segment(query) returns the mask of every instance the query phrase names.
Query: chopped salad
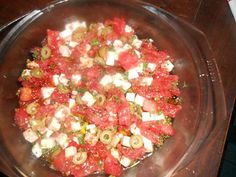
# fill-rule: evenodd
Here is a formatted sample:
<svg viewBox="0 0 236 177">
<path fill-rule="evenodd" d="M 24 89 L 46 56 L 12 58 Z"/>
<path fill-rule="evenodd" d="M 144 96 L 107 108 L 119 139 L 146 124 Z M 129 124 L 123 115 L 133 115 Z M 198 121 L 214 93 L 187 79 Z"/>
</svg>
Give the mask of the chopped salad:
<svg viewBox="0 0 236 177">
<path fill-rule="evenodd" d="M 162 51 L 156 48 L 152 39 L 140 39 L 135 33 L 134 29 L 121 18 L 115 18 L 104 22 L 92 23 L 88 26 L 85 22 L 76 21 L 66 25 L 64 31 L 47 30 L 47 37 L 42 43 L 42 47 L 35 47 L 31 50 L 32 58 L 27 60 L 26 67 L 19 78 L 22 86 L 17 93 L 19 97 L 19 106 L 15 111 L 15 122 L 22 129 L 25 140 L 32 143 L 32 152 L 35 157 L 44 159 L 49 163 L 50 167 L 61 172 L 66 175 L 71 175 L 76 177 L 85 176 L 95 173 L 104 173 L 114 176 L 120 176 L 123 169 L 133 166 L 146 155 L 152 153 L 156 147 L 160 147 L 168 137 L 174 135 L 173 122 L 177 112 L 181 109 L 177 75 L 172 74 L 173 60 L 166 51 Z"/>
</svg>

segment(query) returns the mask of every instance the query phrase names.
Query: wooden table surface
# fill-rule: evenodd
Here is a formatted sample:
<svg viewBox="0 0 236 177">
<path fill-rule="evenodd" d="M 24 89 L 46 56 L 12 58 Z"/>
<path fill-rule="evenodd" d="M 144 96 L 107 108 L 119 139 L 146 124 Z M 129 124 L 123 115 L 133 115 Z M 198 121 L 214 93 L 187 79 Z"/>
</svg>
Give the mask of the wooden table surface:
<svg viewBox="0 0 236 177">
<path fill-rule="evenodd" d="M 205 33 L 213 50 L 214 54 L 221 76 L 224 88 L 225 96 L 227 107 L 227 117 L 225 118 L 221 129 L 216 136 L 215 139 L 208 142 L 208 149 L 200 153 L 181 173 L 178 177 L 188 177 L 192 176 L 207 177 L 216 177 L 218 172 L 219 167 L 223 151 L 229 123 L 234 105 L 236 89 L 236 27 L 234 19 L 229 7 L 227 0 L 144 0 L 158 6 L 176 15 L 194 25 Z M 12 1 L 8 0 L 0 0 L 0 26 L 7 23 L 33 9 L 39 9 L 45 6 L 45 5 L 52 0 L 16 0 Z"/>
</svg>

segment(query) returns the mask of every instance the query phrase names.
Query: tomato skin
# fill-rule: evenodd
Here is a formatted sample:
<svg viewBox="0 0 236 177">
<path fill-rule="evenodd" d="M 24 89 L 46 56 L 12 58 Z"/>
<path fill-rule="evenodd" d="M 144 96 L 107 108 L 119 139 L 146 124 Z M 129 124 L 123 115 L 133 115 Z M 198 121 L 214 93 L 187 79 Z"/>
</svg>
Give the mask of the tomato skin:
<svg viewBox="0 0 236 177">
<path fill-rule="evenodd" d="M 104 23 L 107 25 L 112 25 L 114 32 L 118 34 L 119 35 L 123 34 L 125 31 L 125 20 L 121 18 L 115 18 L 112 20 L 108 20 Z"/>
<path fill-rule="evenodd" d="M 59 103 L 64 103 L 68 102 L 69 98 L 69 94 L 60 93 L 59 91 L 54 91 L 51 96 L 51 98 L 55 101 Z"/>
<path fill-rule="evenodd" d="M 135 67 L 136 66 L 137 66 L 139 58 L 138 60 L 138 57 L 136 55 L 131 53 L 131 51 L 127 51 L 120 53 L 119 58 L 118 60 L 121 66 L 126 70 L 128 70 Z"/>
<path fill-rule="evenodd" d="M 119 176 L 121 176 L 122 172 L 123 171 L 121 166 L 117 160 L 111 155 L 108 155 L 105 160 L 104 163 L 104 171 L 108 174 L 118 177 Z"/>
<path fill-rule="evenodd" d="M 18 109 L 16 109 L 15 114 L 15 121 L 18 126 L 22 129 L 26 129 L 28 128 L 28 124 L 29 116 L 25 110 L 26 109 L 20 108 Z"/>
<path fill-rule="evenodd" d="M 126 104 L 121 104 L 118 109 L 118 115 L 119 121 L 119 125 L 123 126 L 128 127 L 132 124 L 131 119 L 130 110 L 128 105 Z"/>
<path fill-rule="evenodd" d="M 145 111 L 152 112 L 156 112 L 157 110 L 157 106 L 155 102 L 155 101 L 150 100 L 146 99 L 144 101 L 143 110 Z"/>
<path fill-rule="evenodd" d="M 29 101 L 32 99 L 32 89 L 28 87 L 22 87 L 20 90 L 20 101 L 26 101 L 24 102 Z"/>
</svg>

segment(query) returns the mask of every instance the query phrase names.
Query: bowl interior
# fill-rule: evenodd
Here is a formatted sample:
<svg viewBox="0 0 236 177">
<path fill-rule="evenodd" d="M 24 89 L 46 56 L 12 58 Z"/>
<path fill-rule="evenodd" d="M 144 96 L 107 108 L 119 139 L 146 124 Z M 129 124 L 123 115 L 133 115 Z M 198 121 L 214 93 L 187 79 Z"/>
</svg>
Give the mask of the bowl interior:
<svg viewBox="0 0 236 177">
<path fill-rule="evenodd" d="M 0 132 L 2 147 L 3 150 L 11 160 L 12 166 L 18 167 L 26 176 L 36 176 L 53 177 L 59 176 L 59 174 L 45 166 L 43 162 L 35 158 L 31 154 L 31 146 L 24 139 L 21 132 L 14 124 L 14 110 L 17 106 L 17 101 L 16 92 L 20 85 L 17 80 L 22 70 L 25 66 L 26 59 L 29 57 L 29 51 L 32 47 L 40 45 L 46 34 L 46 29 L 59 30 L 63 30 L 66 23 L 75 20 L 80 20 L 85 21 L 89 24 L 91 22 L 101 22 L 106 19 L 110 19 L 114 17 L 123 17 L 137 32 L 139 38 L 152 38 L 158 48 L 168 51 L 169 54 L 176 59 L 174 73 L 178 75 L 180 79 L 179 86 L 181 90 L 181 96 L 183 99 L 183 109 L 177 116 L 174 122 L 174 127 L 177 133 L 165 143 L 164 146 L 157 151 L 150 157 L 146 159 L 135 167 L 126 171 L 123 176 L 138 176 L 143 177 L 148 176 L 150 177 L 163 176 L 173 169 L 183 156 L 191 145 L 198 131 L 199 123 L 203 118 L 200 113 L 204 111 L 202 107 L 203 102 L 207 99 L 201 82 L 199 76 L 199 64 L 200 56 L 192 41 L 185 37 L 184 30 L 179 27 L 178 31 L 175 27 L 176 23 L 172 23 L 164 12 L 156 9 L 157 14 L 150 13 L 153 9 L 148 10 L 141 6 L 141 3 L 132 2 L 121 2 L 110 0 L 101 1 L 97 0 L 82 0 L 78 1 L 71 1 L 62 3 L 54 6 L 50 6 L 42 11 L 43 13 L 37 18 L 22 25 L 14 34 L 14 39 L 8 42 L 8 48 L 1 54 L 0 83 Z"/>
</svg>

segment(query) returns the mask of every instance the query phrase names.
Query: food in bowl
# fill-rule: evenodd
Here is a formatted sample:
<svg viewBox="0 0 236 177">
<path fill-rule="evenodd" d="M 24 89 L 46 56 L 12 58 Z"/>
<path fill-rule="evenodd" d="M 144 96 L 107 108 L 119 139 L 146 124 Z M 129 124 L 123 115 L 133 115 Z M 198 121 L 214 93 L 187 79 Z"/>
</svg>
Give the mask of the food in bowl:
<svg viewBox="0 0 236 177">
<path fill-rule="evenodd" d="M 49 163 L 50 167 L 59 171 L 66 175 L 83 176 L 95 173 L 105 173 L 115 176 L 120 176 L 123 169 L 133 166 L 147 155 L 152 153 L 155 147 L 160 147 L 168 137 L 174 135 L 173 119 L 181 108 L 179 96 L 180 92 L 178 86 L 178 76 L 171 73 L 174 66 L 171 58 L 166 51 L 160 51 L 154 46 L 152 39 L 139 39 L 132 27 L 126 24 L 125 20 L 121 18 L 115 18 L 111 20 L 107 20 L 103 23 L 93 23 L 88 26 L 85 22 L 76 21 L 65 26 L 65 30 L 61 32 L 51 30 L 47 30 L 47 37 L 42 43 L 42 47 L 36 47 L 31 50 L 33 60 L 27 60 L 27 68 L 23 70 L 19 80 L 23 86 L 18 90 L 19 100 L 19 107 L 15 112 L 15 122 L 23 131 L 24 139 L 33 144 L 32 152 L 36 158 L 42 157 Z"/>
</svg>

